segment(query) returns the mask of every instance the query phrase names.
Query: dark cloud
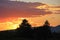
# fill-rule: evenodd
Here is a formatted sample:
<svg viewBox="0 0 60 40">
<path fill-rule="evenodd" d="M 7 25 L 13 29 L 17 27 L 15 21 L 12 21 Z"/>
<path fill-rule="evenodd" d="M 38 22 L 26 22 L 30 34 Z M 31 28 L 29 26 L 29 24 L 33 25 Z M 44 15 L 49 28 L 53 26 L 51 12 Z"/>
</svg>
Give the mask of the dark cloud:
<svg viewBox="0 0 60 40">
<path fill-rule="evenodd" d="M 10 0 L 0 0 L 0 2 L 8 1 Z"/>
<path fill-rule="evenodd" d="M 2 18 L 7 17 L 31 17 L 33 15 L 40 15 L 51 14 L 51 12 L 49 11 L 46 12 L 45 9 L 37 9 L 33 7 L 44 5 L 46 4 L 38 3 L 32 3 L 20 2 L 15 2 L 17 1 L 13 2 L 8 1 L 6 2 L 0 2 L 0 17 L 4 17 Z"/>
</svg>

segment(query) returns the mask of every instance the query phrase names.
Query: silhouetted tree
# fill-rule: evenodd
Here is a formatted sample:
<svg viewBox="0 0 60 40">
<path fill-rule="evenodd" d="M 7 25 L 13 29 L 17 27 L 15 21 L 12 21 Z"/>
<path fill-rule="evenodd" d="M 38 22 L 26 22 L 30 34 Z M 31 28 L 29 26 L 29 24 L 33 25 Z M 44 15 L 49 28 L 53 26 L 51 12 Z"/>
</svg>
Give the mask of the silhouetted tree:
<svg viewBox="0 0 60 40">
<path fill-rule="evenodd" d="M 31 26 L 26 19 L 24 19 L 21 24 L 21 25 L 18 26 L 21 28 L 27 28 L 25 27 L 30 28 L 31 28 Z"/>
<path fill-rule="evenodd" d="M 49 38 L 51 34 L 50 24 L 49 23 L 47 19 L 43 27 L 43 32 L 44 40 L 48 40 L 46 39 Z"/>
<path fill-rule="evenodd" d="M 32 35 L 31 32 L 32 31 L 31 26 L 26 19 L 24 19 L 21 24 L 21 25 L 18 26 L 20 27 L 18 32 L 21 34 L 20 36 L 30 37 Z"/>
<path fill-rule="evenodd" d="M 50 26 L 50 24 L 47 19 L 44 25 L 45 26 Z"/>
</svg>

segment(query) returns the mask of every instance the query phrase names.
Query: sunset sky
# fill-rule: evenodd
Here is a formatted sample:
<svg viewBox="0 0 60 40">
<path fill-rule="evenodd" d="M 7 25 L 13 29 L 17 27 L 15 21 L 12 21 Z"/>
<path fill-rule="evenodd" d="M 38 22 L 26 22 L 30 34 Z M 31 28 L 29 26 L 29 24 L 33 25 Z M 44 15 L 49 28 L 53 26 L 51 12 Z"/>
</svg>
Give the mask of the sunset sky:
<svg viewBox="0 0 60 40">
<path fill-rule="evenodd" d="M 60 5 L 60 0 L 9 0 L 12 1 L 19 1 L 30 2 L 39 2 L 48 4 L 55 5 Z"/>
<path fill-rule="evenodd" d="M 48 20 L 51 25 L 51 26 L 55 26 L 60 25 L 60 0 L 42 0 L 44 1 L 40 0 L 0 0 L 0 31 L 4 30 L 17 29 L 15 28 L 19 27 L 19 23 L 20 25 L 23 19 L 27 19 L 28 21 L 32 26 L 32 27 L 41 26 L 43 25 L 46 20 Z"/>
</svg>

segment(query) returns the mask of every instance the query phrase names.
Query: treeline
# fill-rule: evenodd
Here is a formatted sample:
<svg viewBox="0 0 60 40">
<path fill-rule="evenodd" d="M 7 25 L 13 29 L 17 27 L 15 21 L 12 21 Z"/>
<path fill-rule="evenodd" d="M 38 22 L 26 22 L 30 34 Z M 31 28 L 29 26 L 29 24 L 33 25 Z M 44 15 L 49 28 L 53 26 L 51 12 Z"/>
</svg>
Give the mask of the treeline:
<svg viewBox="0 0 60 40">
<path fill-rule="evenodd" d="M 2 31 L 2 32 L 0 32 L 0 38 L 15 38 L 15 37 L 32 38 L 37 40 L 48 40 L 48 39 L 54 39 L 55 40 L 56 37 L 55 36 L 56 36 L 56 33 L 54 33 L 52 35 L 51 28 L 50 28 L 50 25 L 47 19 L 43 26 L 40 26 L 40 27 L 34 27 L 32 28 L 32 26 L 28 22 L 26 19 L 23 20 L 22 23 L 19 25 L 19 28 L 15 29 L 16 30 Z M 57 36 L 60 37 L 60 36 Z M 60 34 L 59 35 L 60 35 Z"/>
</svg>

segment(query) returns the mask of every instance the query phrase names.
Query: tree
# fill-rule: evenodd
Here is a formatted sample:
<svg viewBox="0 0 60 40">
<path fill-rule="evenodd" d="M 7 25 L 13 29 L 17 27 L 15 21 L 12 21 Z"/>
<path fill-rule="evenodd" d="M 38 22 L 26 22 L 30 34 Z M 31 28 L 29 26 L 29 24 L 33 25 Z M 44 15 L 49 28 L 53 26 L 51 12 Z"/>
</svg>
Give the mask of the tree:
<svg viewBox="0 0 60 40">
<path fill-rule="evenodd" d="M 31 35 L 31 29 L 32 31 L 31 26 L 26 19 L 24 19 L 21 24 L 21 25 L 18 26 L 20 27 L 18 32 L 22 35 L 19 35 L 25 37 L 30 37 Z"/>
<path fill-rule="evenodd" d="M 44 26 L 50 26 L 50 22 L 49 24 L 48 20 L 46 20 Z"/>
<path fill-rule="evenodd" d="M 48 36 L 49 38 L 51 34 L 50 23 L 47 21 L 49 20 L 46 20 L 44 25 L 43 26 L 43 31 L 44 39 L 47 40 Z"/>
<path fill-rule="evenodd" d="M 21 25 L 18 26 L 21 28 L 26 28 L 26 27 L 30 28 L 31 26 L 26 19 L 24 19 L 21 24 Z"/>
</svg>

